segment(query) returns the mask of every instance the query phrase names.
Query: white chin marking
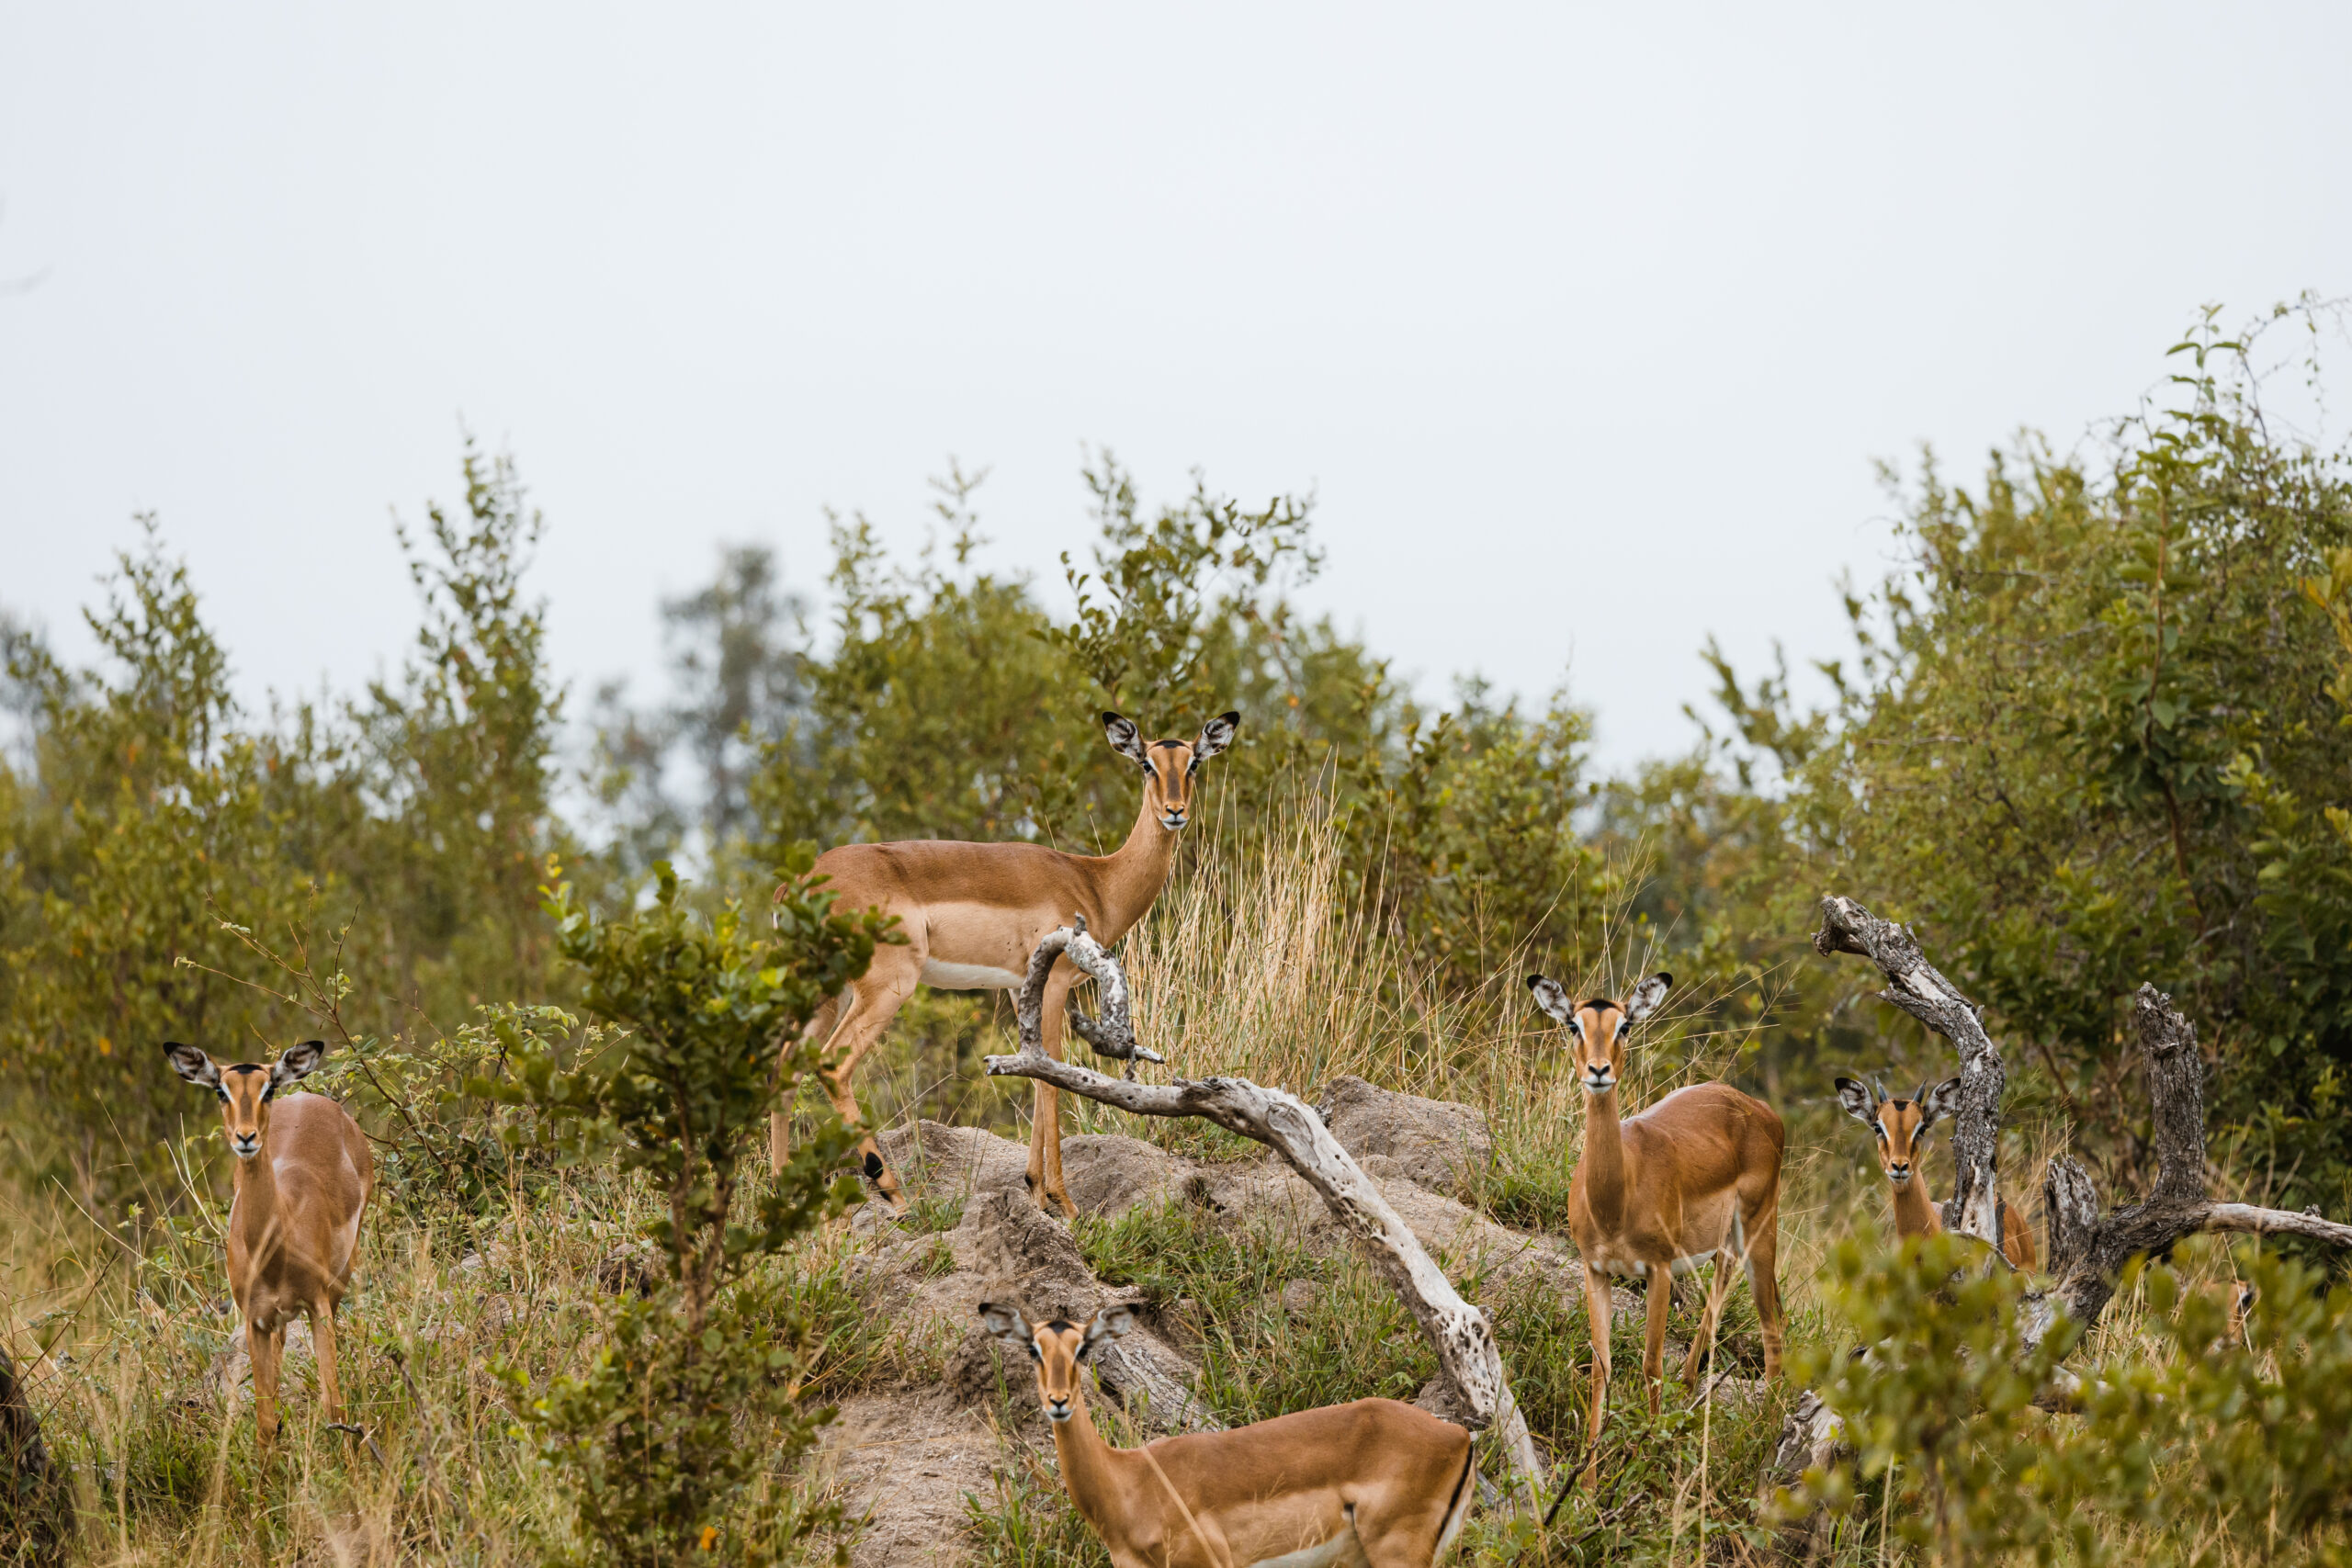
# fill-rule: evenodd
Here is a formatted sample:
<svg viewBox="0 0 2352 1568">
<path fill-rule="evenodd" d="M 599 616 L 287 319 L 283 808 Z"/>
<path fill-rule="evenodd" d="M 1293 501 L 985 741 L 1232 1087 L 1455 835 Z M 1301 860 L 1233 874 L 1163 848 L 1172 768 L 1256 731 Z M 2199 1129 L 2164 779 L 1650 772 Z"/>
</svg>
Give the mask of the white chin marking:
<svg viewBox="0 0 2352 1568">
<path fill-rule="evenodd" d="M 948 990 L 988 990 L 1018 988 L 1024 977 L 1009 970 L 988 965 L 947 963 L 936 960 L 925 960 L 920 977 L 922 983 L 934 988 Z"/>
</svg>

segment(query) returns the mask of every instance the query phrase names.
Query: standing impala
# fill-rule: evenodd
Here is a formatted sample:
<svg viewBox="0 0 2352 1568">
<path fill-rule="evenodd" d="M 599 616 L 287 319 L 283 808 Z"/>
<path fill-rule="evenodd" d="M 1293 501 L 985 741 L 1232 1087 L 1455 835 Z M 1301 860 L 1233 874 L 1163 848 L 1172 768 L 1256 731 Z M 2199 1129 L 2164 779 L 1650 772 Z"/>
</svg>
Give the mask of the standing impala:
<svg viewBox="0 0 2352 1568">
<path fill-rule="evenodd" d="M 1585 1142 L 1569 1191 L 1568 1225 L 1584 1264 L 1594 1359 L 1588 1449 L 1597 1456 L 1610 1370 L 1611 1274 L 1645 1279 L 1648 1287 L 1645 1371 L 1651 1412 L 1657 1414 L 1672 1278 L 1713 1258 L 1713 1275 L 1702 1320 L 1682 1372 L 1692 1382 L 1731 1283 L 1730 1264 L 1744 1265 L 1762 1329 L 1767 1379 L 1778 1378 L 1782 1344 L 1781 1309 L 1777 1281 L 1777 1217 L 1784 1135 L 1782 1121 L 1770 1108 L 1724 1083 L 1686 1086 L 1639 1114 L 1620 1119 L 1617 1099 L 1630 1026 L 1651 1013 L 1667 994 L 1672 976 L 1662 973 L 1642 982 L 1623 1006 L 1604 998 L 1574 1003 L 1560 984 L 1535 974 L 1527 980 L 1539 1008 L 1567 1029 L 1577 1080 L 1588 1095 Z"/>
<path fill-rule="evenodd" d="M 1233 1429 L 1164 1438 L 1136 1450 L 1113 1449 L 1090 1420 L 1079 1367 L 1096 1344 L 1131 1330 L 1134 1315 L 1126 1305 L 1106 1306 L 1083 1326 L 1058 1319 L 1036 1325 L 1007 1307 L 983 1302 L 978 1310 L 991 1336 L 1033 1359 L 1062 1475 L 1071 1501 L 1102 1540 L 1115 1568 L 1238 1568 L 1252 1563 L 1300 1568 L 1368 1563 L 1371 1568 L 1427 1568 L 1452 1545 L 1472 1498 L 1469 1431 L 1406 1404 L 1380 1397 L 1313 1409 Z"/>
<path fill-rule="evenodd" d="M 1076 856 L 1034 843 L 917 840 L 838 846 L 818 858 L 813 870 L 827 876 L 842 909 L 873 907 L 898 918 L 905 944 L 878 946 L 867 972 L 818 1011 L 808 1035 L 828 1040 L 827 1063 L 819 1072 L 833 1108 L 853 1127 L 862 1121 L 851 1086 L 854 1071 L 918 983 L 952 990 L 1017 989 L 1023 982 L 1030 953 L 1042 935 L 1081 916 L 1097 941 L 1108 947 L 1141 919 L 1168 881 L 1180 832 L 1191 818 L 1197 770 L 1232 744 L 1240 718 L 1234 711 L 1206 722 L 1195 739 L 1144 742 L 1136 725 L 1114 712 L 1101 715 L 1108 743 L 1144 774 L 1140 811 L 1125 841 L 1110 856 Z M 1040 1207 L 1076 1216 L 1064 1187 L 1060 1149 L 1058 1089 L 1035 1085 L 1027 1181 Z M 1080 974 L 1067 959 L 1057 965 L 1045 993 L 1041 1039 L 1046 1053 L 1059 1058 L 1066 996 Z M 860 1143 L 865 1169 L 895 1210 L 905 1208 L 900 1188 L 869 1131 Z M 771 1120 L 771 1166 L 780 1172 L 787 1156 L 788 1121 L 780 1111 Z"/>
<path fill-rule="evenodd" d="M 1835 1080 L 1840 1105 L 1873 1131 L 1883 1172 L 1890 1180 L 1896 1235 L 1901 1238 L 1940 1234 L 1946 1228 L 1939 1210 L 1927 1196 L 1923 1169 L 1929 1127 L 1955 1111 L 1962 1080 L 1954 1077 L 1931 1089 L 1922 1084 L 1913 1100 L 1889 1099 L 1882 1089 L 1842 1077 Z M 2002 1254 L 2018 1269 L 2032 1269 L 2039 1261 L 2030 1225 L 2002 1199 L 1998 1206 Z"/>
<path fill-rule="evenodd" d="M 336 1372 L 335 1313 L 355 1266 L 359 1228 L 374 1185 L 373 1158 L 365 1137 L 342 1105 L 320 1095 L 302 1095 L 274 1104 L 279 1091 L 308 1075 L 324 1055 L 324 1043 L 312 1040 L 289 1047 L 272 1066 L 243 1063 L 222 1068 L 195 1046 L 172 1042 L 163 1046 L 172 1067 L 183 1079 L 217 1094 L 230 1146 L 237 1157 L 226 1255 L 232 1292 L 244 1325 L 254 1381 L 259 1444 L 266 1455 L 278 1430 L 277 1395 L 284 1327 L 299 1312 L 310 1319 L 323 1403 L 331 1423 L 344 1419 Z"/>
</svg>

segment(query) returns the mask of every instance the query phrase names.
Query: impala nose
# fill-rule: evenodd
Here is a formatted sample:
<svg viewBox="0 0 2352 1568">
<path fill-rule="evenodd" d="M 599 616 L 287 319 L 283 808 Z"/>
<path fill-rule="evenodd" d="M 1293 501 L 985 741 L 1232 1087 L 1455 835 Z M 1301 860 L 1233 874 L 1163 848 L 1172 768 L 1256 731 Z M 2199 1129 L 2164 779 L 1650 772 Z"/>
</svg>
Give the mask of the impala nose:
<svg viewBox="0 0 2352 1568">
<path fill-rule="evenodd" d="M 253 1158 L 259 1153 L 261 1140 L 257 1134 L 234 1135 L 232 1139 L 233 1152 L 241 1158 Z"/>
<path fill-rule="evenodd" d="M 1613 1086 L 1613 1073 L 1608 1068 L 1601 1066 L 1589 1066 L 1586 1072 L 1585 1086 L 1589 1092 L 1599 1093 L 1605 1092 Z"/>
<path fill-rule="evenodd" d="M 1907 1161 L 1889 1164 L 1888 1173 L 1892 1180 L 1899 1184 L 1907 1182 L 1912 1173 L 1912 1167 Z"/>
<path fill-rule="evenodd" d="M 1164 827 L 1171 830 L 1179 830 L 1185 827 L 1188 821 L 1188 812 L 1171 809 L 1163 814 L 1161 820 Z"/>
<path fill-rule="evenodd" d="M 1067 1421 L 1071 1416 L 1070 1401 L 1066 1397 L 1052 1397 L 1047 1400 L 1047 1413 L 1049 1419 L 1057 1422 Z"/>
</svg>

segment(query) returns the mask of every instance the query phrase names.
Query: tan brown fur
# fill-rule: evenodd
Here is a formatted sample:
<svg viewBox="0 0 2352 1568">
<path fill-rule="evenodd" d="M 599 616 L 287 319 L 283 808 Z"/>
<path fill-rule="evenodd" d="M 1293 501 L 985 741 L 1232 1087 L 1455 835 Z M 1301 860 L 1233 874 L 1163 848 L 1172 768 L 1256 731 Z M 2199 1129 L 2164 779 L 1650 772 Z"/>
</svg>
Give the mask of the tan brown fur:
<svg viewBox="0 0 2352 1568">
<path fill-rule="evenodd" d="M 1083 1326 L 1062 1322 L 1034 1324 L 1007 1308 L 982 1303 L 980 1315 L 1000 1342 L 1026 1350 L 1035 1362 L 1041 1398 L 1051 1421 L 1059 1468 L 1072 1502 L 1102 1540 L 1116 1568 L 1236 1568 L 1322 1548 L 1332 1563 L 1363 1562 L 1376 1568 L 1428 1568 L 1450 1543 L 1470 1502 L 1470 1435 L 1464 1428 L 1392 1399 L 1367 1399 L 1306 1411 L 1231 1430 L 1166 1437 L 1135 1450 L 1112 1448 L 1093 1425 L 1085 1404 L 1081 1362 L 1091 1346 L 1127 1331 L 1132 1311 L 1110 1306 Z"/>
<path fill-rule="evenodd" d="M 1587 1137 L 1568 1193 L 1569 1230 L 1584 1262 L 1594 1356 L 1588 1444 L 1597 1455 L 1610 1372 L 1611 1273 L 1645 1279 L 1648 1290 L 1644 1369 L 1651 1413 L 1658 1411 L 1665 1335 L 1675 1269 L 1712 1257 L 1713 1272 L 1701 1323 L 1682 1371 L 1686 1382 L 1694 1380 L 1732 1282 L 1732 1263 L 1745 1264 L 1761 1325 L 1767 1379 L 1778 1378 L 1782 1348 L 1782 1318 L 1777 1280 L 1777 1215 L 1785 1131 L 1772 1109 L 1724 1083 L 1704 1083 L 1679 1089 L 1640 1114 L 1621 1118 L 1617 1100 L 1629 1025 L 1655 1009 L 1672 981 L 1661 974 L 1644 983 L 1625 1007 L 1601 998 L 1576 1005 L 1555 981 L 1531 975 L 1529 985 L 1541 1009 L 1569 1029 L 1573 1068 L 1585 1093 Z"/>
<path fill-rule="evenodd" d="M 1946 1229 L 1939 1208 L 1928 1198 L 1923 1159 L 1929 1144 L 1925 1135 L 1937 1121 L 1948 1116 L 1961 1080 L 1953 1077 L 1931 1089 L 1923 1085 L 1913 1099 L 1891 1098 L 1851 1078 L 1836 1079 L 1841 1106 L 1872 1130 L 1883 1174 L 1889 1179 L 1897 1238 L 1939 1235 Z M 2003 1256 L 2017 1269 L 2027 1271 L 2038 1267 L 2038 1252 L 2030 1223 L 2004 1199 L 1998 1201 Z"/>
<path fill-rule="evenodd" d="M 1138 815 L 1122 847 L 1106 857 L 1069 854 L 1037 844 L 921 840 L 838 846 L 815 862 L 845 908 L 875 908 L 898 918 L 904 944 L 879 946 L 867 974 L 819 1011 L 808 1034 L 829 1043 L 820 1077 L 831 1105 L 849 1126 L 863 1124 L 852 1085 L 856 1070 L 930 965 L 955 965 L 970 973 L 933 981 L 945 988 L 1017 988 L 1039 938 L 1081 914 L 1095 939 L 1107 948 L 1142 919 L 1167 883 L 1180 834 L 1193 813 L 1198 763 L 1229 746 L 1239 715 L 1229 713 L 1210 723 L 1193 741 L 1161 740 L 1144 747 L 1131 722 L 1105 713 L 1106 736 L 1145 775 Z M 1059 1090 L 1041 1083 L 1035 1087 L 1028 1183 L 1040 1206 L 1074 1218 L 1060 1167 Z M 1042 1044 L 1059 1060 L 1067 995 L 1081 976 L 1066 958 L 1055 965 L 1043 999 Z M 869 1131 L 858 1145 L 865 1168 L 894 1208 L 904 1209 L 901 1189 Z M 780 1112 L 771 1121 L 771 1166 L 780 1171 L 787 1156 L 787 1123 Z"/>
<path fill-rule="evenodd" d="M 243 1063 L 222 1069 L 200 1050 L 174 1043 L 164 1046 L 175 1072 L 219 1096 L 225 1134 L 237 1159 L 226 1251 L 231 1288 L 245 1333 L 254 1382 L 258 1439 L 266 1452 L 279 1430 L 278 1389 L 285 1325 L 300 1314 L 310 1320 L 324 1410 L 330 1423 L 345 1420 L 337 1373 L 336 1313 L 356 1264 L 359 1232 L 375 1181 L 372 1154 L 357 1125 L 339 1103 L 319 1095 L 278 1096 L 314 1067 L 325 1049 L 318 1041 L 289 1048 L 273 1067 Z"/>
</svg>

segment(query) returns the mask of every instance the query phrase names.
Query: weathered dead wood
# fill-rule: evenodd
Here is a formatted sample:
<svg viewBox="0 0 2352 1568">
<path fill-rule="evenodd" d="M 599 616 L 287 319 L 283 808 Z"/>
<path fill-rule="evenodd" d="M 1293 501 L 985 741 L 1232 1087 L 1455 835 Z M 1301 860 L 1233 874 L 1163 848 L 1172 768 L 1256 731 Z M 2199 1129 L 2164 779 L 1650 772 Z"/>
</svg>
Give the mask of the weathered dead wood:
<svg viewBox="0 0 2352 1568">
<path fill-rule="evenodd" d="M 2352 1247 L 2352 1227 L 2307 1213 L 2211 1201 L 2206 1184 L 2206 1134 L 2202 1091 L 2205 1067 L 2193 1026 L 2154 985 L 2143 985 L 2134 999 L 2132 1022 L 2147 1073 L 2158 1174 L 2145 1200 L 2099 1217 L 2096 1187 L 2080 1163 L 2064 1155 L 2052 1160 L 2045 1183 L 2045 1207 L 2051 1216 L 2050 1271 L 2057 1280 L 2055 1293 L 2068 1316 L 2088 1328 L 2103 1311 L 2125 1266 L 2136 1256 L 2162 1257 L 2188 1235 L 2209 1232 L 2290 1235 Z M 2047 1325 L 2042 1313 L 2031 1321 L 2035 1339 Z"/>
<path fill-rule="evenodd" d="M 1017 1055 L 989 1056 L 984 1065 L 989 1076 L 1024 1076 L 1137 1114 L 1171 1118 L 1202 1118 L 1268 1146 L 1317 1191 L 1395 1289 L 1436 1349 L 1453 1417 L 1472 1430 L 1493 1430 L 1529 1509 L 1540 1507 L 1541 1470 L 1530 1433 L 1510 1393 L 1497 1339 L 1484 1312 L 1463 1300 L 1375 1184 L 1336 1141 L 1317 1114 L 1293 1094 L 1240 1078 L 1219 1077 L 1148 1086 L 1051 1058 L 1043 1051 L 1039 1025 L 1045 977 L 1064 955 L 1097 981 L 1104 1017 L 1099 1021 L 1068 1011 L 1072 1030 L 1108 1055 L 1159 1060 L 1135 1043 L 1126 986 L 1118 964 L 1080 924 L 1049 932 L 1039 943 L 1016 1005 L 1023 1047 Z"/>
</svg>

